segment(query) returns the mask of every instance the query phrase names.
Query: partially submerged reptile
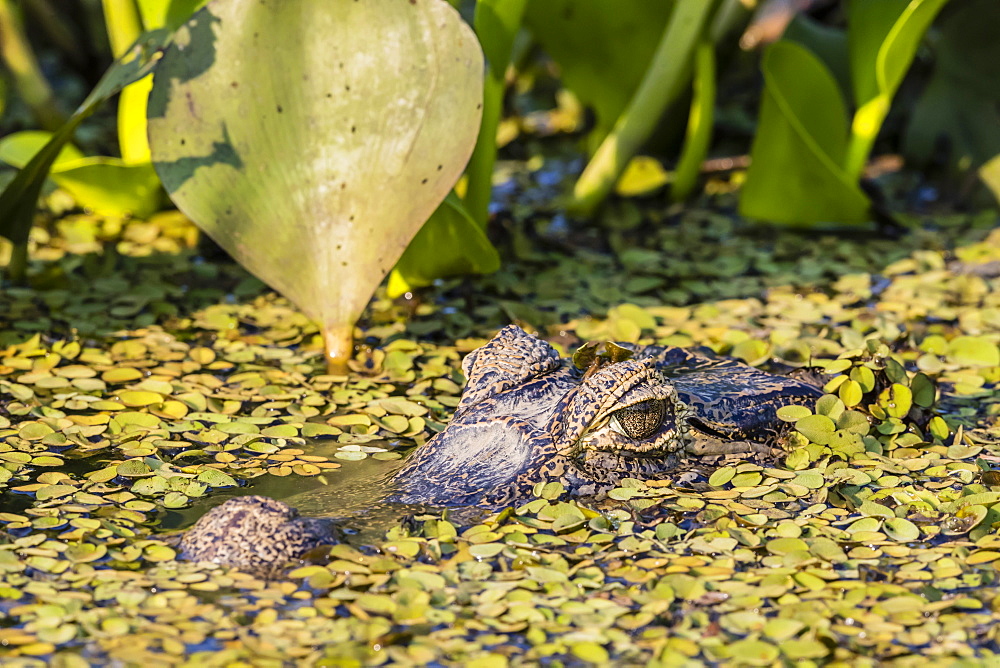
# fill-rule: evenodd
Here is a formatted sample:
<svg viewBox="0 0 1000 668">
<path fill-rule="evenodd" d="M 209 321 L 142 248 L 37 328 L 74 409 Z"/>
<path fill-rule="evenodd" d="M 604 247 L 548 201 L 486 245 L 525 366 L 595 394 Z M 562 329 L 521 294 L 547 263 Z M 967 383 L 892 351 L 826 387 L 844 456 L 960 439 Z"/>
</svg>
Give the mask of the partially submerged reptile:
<svg viewBox="0 0 1000 668">
<path fill-rule="evenodd" d="M 561 358 L 555 348 L 512 325 L 501 330 L 490 342 L 466 356 L 462 368 L 469 381 L 448 427 L 415 451 L 394 477 L 393 502 L 442 506 L 501 506 L 529 496 L 536 482 L 558 481 L 573 495 L 595 495 L 610 489 L 623 478 L 662 479 L 676 475 L 678 464 L 691 457 L 769 451 L 779 444 L 784 425 L 775 415 L 779 406 L 814 402 L 822 393 L 812 384 L 758 370 L 735 360 L 717 357 L 705 350 L 609 343 L 603 357 L 587 347 L 572 360 Z M 260 572 L 286 563 L 313 545 L 329 540 L 329 531 L 316 521 L 298 517 L 288 505 L 263 497 L 244 497 L 227 501 L 203 517 L 181 540 L 182 555 L 193 560 L 210 560 Z"/>
</svg>

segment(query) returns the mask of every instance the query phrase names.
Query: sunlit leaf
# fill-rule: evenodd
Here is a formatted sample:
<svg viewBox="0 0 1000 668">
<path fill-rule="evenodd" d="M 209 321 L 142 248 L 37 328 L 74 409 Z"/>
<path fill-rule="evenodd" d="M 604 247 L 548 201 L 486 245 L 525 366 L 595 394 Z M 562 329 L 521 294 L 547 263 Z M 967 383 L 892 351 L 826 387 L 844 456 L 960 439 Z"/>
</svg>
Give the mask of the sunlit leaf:
<svg viewBox="0 0 1000 668">
<path fill-rule="evenodd" d="M 53 136 L 53 132 L 30 130 L 9 134 L 0 141 L 0 160 L 15 167 L 23 168 Z M 53 163 L 53 170 L 69 162 L 83 158 L 84 154 L 73 144 L 67 143 L 62 146 Z"/>
<path fill-rule="evenodd" d="M 397 263 L 389 279 L 388 292 L 390 297 L 397 297 L 415 288 L 430 285 L 436 278 L 473 273 L 492 273 L 501 267 L 499 255 L 485 234 L 465 210 L 460 200 L 453 193 L 448 195 L 431 217 L 420 230 Z"/>
<path fill-rule="evenodd" d="M 671 181 L 673 175 L 667 171 L 659 160 L 649 156 L 640 155 L 632 158 L 628 163 L 617 182 L 615 190 L 617 194 L 627 197 L 647 195 L 655 192 Z"/>
<path fill-rule="evenodd" d="M 71 138 L 79 124 L 103 102 L 120 91 L 125 86 L 149 73 L 157 63 L 159 54 L 171 37 L 166 30 L 158 30 L 144 34 L 126 54 L 112 65 L 65 125 L 58 130 L 47 144 L 41 149 L 34 156 L 0 194 L 0 234 L 23 249 L 27 241 L 38 198 L 47 175 L 53 163 L 59 156 L 62 148 Z"/>
<path fill-rule="evenodd" d="M 999 153 L 982 166 L 978 171 L 979 176 L 981 180 L 990 190 L 999 203 L 1000 201 L 1000 155 Z"/>
<path fill-rule="evenodd" d="M 824 65 L 806 48 L 792 42 L 780 41 L 770 46 L 762 61 L 765 87 L 757 133 L 751 151 L 752 161 L 740 200 L 741 213 L 749 217 L 803 226 L 826 222 L 859 223 L 868 219 L 868 200 L 859 187 L 842 169 L 848 137 L 846 107 L 836 83 Z"/>
<path fill-rule="evenodd" d="M 217 0 L 201 10 L 178 31 L 176 45 L 167 52 L 157 73 L 149 108 L 150 139 L 157 170 L 177 206 L 257 276 L 291 299 L 326 330 L 329 354 L 341 362 L 350 356 L 350 330 L 376 287 L 456 181 L 472 150 L 480 117 L 483 59 L 473 33 L 446 2 L 310 2 L 298 0 L 267 4 L 242 0 Z"/>
<path fill-rule="evenodd" d="M 890 106 L 892 99 L 912 61 L 923 35 L 947 0 L 852 0 L 848 5 L 849 30 L 848 35 L 851 72 L 856 110 L 852 127 L 852 136 L 844 165 L 847 174 L 853 178 L 859 177 Z"/>
<path fill-rule="evenodd" d="M 645 2 L 614 0 L 546 0 L 542 2 L 529 2 L 525 17 L 525 24 L 550 56 L 560 65 L 563 84 L 575 94 L 583 104 L 595 110 L 598 124 L 591 141 L 600 142 L 621 114 L 637 89 L 652 59 L 676 3 L 672 0 Z"/>
<path fill-rule="evenodd" d="M 85 158 L 79 150 L 71 144 L 66 144 L 62 148 L 49 173 L 51 180 L 64 189 L 83 207 L 103 215 L 117 216 L 134 215 L 142 218 L 154 213 L 160 203 L 158 178 L 150 163 L 127 164 L 120 158 L 96 157 Z M 17 167 L 24 167 L 30 160 L 52 137 L 52 133 L 37 131 L 27 131 L 8 136 L 0 142 L 0 160 Z"/>
</svg>

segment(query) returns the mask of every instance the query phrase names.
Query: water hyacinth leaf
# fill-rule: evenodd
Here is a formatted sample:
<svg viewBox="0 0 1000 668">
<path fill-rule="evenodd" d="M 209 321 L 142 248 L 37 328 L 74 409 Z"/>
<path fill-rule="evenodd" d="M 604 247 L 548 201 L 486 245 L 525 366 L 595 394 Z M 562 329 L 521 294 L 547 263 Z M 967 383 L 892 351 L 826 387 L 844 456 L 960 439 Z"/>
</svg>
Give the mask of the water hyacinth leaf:
<svg viewBox="0 0 1000 668">
<path fill-rule="evenodd" d="M 978 171 L 979 178 L 989 189 L 997 201 L 1000 202 L 1000 152 L 984 164 Z"/>
<path fill-rule="evenodd" d="M 712 136 L 716 95 L 716 68 L 715 45 L 706 27 L 702 38 L 697 45 L 695 51 L 693 73 L 693 94 L 683 148 L 677 164 L 675 179 L 671 191 L 671 199 L 676 202 L 687 200 L 694 190 L 701 171 L 701 166 L 707 155 Z"/>
<path fill-rule="evenodd" d="M 849 30 L 848 35 L 850 61 L 855 104 L 857 108 L 852 125 L 852 133 L 845 164 L 846 173 L 853 179 L 859 178 L 872 147 L 889 109 L 893 97 L 912 61 L 923 35 L 947 0 L 882 0 L 876 3 L 865 0 L 852 0 L 848 5 Z"/>
<path fill-rule="evenodd" d="M 807 48 L 824 63 L 837 82 L 845 99 L 852 94 L 847 32 L 841 28 L 830 26 L 803 13 L 796 13 L 782 35 L 782 39 L 798 43 Z"/>
<path fill-rule="evenodd" d="M 667 171 L 659 160 L 649 156 L 638 155 L 632 158 L 626 166 L 616 184 L 615 189 L 616 194 L 626 197 L 649 195 L 659 190 L 674 178 L 673 174 Z"/>
<path fill-rule="evenodd" d="M 962 171 L 983 165 L 1000 153 L 1000 40 L 996 39 L 995 27 L 1000 21 L 1000 5 L 992 0 L 968 0 L 962 3 L 953 3 L 938 24 L 933 45 L 934 54 L 933 69 L 922 94 L 912 107 L 903 145 L 906 158 L 922 165 L 941 160 L 942 139 L 948 148 L 946 158 L 949 168 Z M 996 195 L 1000 190 L 999 185 L 991 187 Z M 982 179 L 990 183 L 982 171 Z"/>
<path fill-rule="evenodd" d="M 545 50 L 560 66 L 563 84 L 585 105 L 595 109 L 597 125 L 589 140 L 594 146 L 604 138 L 626 106 L 642 80 L 677 2 L 673 0 L 652 3 L 615 0 L 591 0 L 587 2 L 572 0 L 548 0 L 544 2 L 529 2 L 524 17 L 525 24 Z"/>
<path fill-rule="evenodd" d="M 23 168 L 53 136 L 52 132 L 33 130 L 12 133 L 0 140 L 0 160 L 15 167 Z M 57 169 L 61 166 L 84 157 L 83 153 L 70 142 L 62 146 L 54 159 L 52 168 Z"/>
<path fill-rule="evenodd" d="M 685 2 L 677 3 L 638 86 L 609 132 L 603 139 L 575 185 L 567 210 L 573 213 L 587 216 L 591 215 L 610 193 L 628 162 L 651 136 L 658 121 L 672 103 L 677 102 L 684 93 L 691 76 L 691 65 L 697 45 L 719 7 L 719 0 L 711 0 L 703 3 Z M 633 42 L 630 38 L 624 42 L 630 48 Z M 614 11 L 621 11 L 619 2 Z M 592 50 L 589 46 L 583 52 Z"/>
<path fill-rule="evenodd" d="M 96 156 L 72 162 L 51 171 L 50 175 L 53 181 L 68 192 L 80 205 L 101 215 L 114 216 L 132 215 L 143 219 L 156 212 L 161 205 L 160 184 L 158 176 L 150 163 L 129 164 L 119 158 Z"/>
<path fill-rule="evenodd" d="M 473 148 L 480 118 L 483 57 L 473 32 L 443 0 L 416 3 L 289 0 L 281 3 L 217 0 L 196 13 L 177 33 L 177 46 L 168 50 L 157 73 L 149 106 L 150 143 L 157 171 L 176 205 L 254 274 L 293 301 L 324 328 L 331 370 L 344 371 L 352 352 L 353 325 L 375 289 L 458 178 Z M 267 52 L 266 61 L 248 56 Z"/>
<path fill-rule="evenodd" d="M 761 61 L 765 85 L 757 131 L 751 150 L 752 161 L 739 203 L 741 213 L 749 217 L 806 227 L 821 223 L 859 224 L 868 220 L 869 201 L 856 182 L 843 169 L 848 137 L 846 106 L 836 82 L 821 61 L 806 48 L 790 41 L 779 41 L 769 47 Z"/>
<path fill-rule="evenodd" d="M 388 294 L 390 298 L 398 297 L 416 288 L 431 285 L 436 278 L 472 273 L 492 273 L 500 268 L 500 257 L 481 227 L 472 219 L 460 200 L 452 192 L 445 199 L 413 239 L 391 273 L 388 285 Z"/>
<path fill-rule="evenodd" d="M 171 34 L 164 29 L 144 33 L 122 57 L 116 60 L 70 118 L 30 160 L 0 194 L 0 235 L 10 240 L 15 246 L 15 254 L 11 261 L 10 268 L 14 276 L 22 275 L 26 261 L 26 246 L 37 203 L 42 187 L 52 165 L 60 155 L 63 146 L 69 142 L 78 126 L 104 101 L 121 91 L 123 87 L 145 76 L 156 66 L 160 54 L 171 38 Z"/>
</svg>

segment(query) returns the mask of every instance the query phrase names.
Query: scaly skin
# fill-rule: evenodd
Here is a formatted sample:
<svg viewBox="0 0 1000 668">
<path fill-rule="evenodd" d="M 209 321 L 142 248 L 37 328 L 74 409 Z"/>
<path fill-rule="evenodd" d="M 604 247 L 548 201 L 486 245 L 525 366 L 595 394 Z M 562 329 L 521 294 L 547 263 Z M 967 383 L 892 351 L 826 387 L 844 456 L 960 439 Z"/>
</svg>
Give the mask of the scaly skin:
<svg viewBox="0 0 1000 668">
<path fill-rule="evenodd" d="M 462 364 L 469 383 L 450 425 L 414 453 L 397 475 L 398 501 L 436 505 L 504 505 L 528 496 L 536 483 L 557 481 L 577 493 L 596 494 L 605 491 L 626 477 L 661 479 L 671 476 L 684 456 L 769 451 L 776 445 L 784 427 L 775 412 L 782 405 L 814 402 L 822 393 L 811 385 L 756 369 L 734 360 L 714 357 L 709 351 L 694 351 L 673 347 L 616 344 L 634 352 L 633 358 L 581 371 L 547 344 L 512 325 L 501 330 L 487 345 L 470 354 Z M 633 438 L 608 427 L 614 412 L 646 400 L 662 401 L 666 408 L 659 428 L 644 438 Z"/>
<path fill-rule="evenodd" d="M 777 445 L 784 426 L 775 414 L 780 405 L 811 403 L 822 394 L 816 387 L 704 352 L 671 347 L 620 344 L 614 358 L 581 371 L 549 345 L 512 325 L 501 330 L 487 345 L 469 354 L 462 365 L 469 382 L 449 426 L 413 453 L 392 480 L 396 491 L 391 500 L 415 504 L 498 507 L 525 499 L 537 482 L 561 482 L 571 493 L 595 496 L 616 485 L 622 478 L 661 479 L 676 476 L 679 464 L 703 455 L 769 451 Z M 265 576 L 315 545 L 332 540 L 328 523 L 299 518 L 292 508 L 266 497 L 244 497 L 228 501 L 204 516 L 182 539 L 182 557 L 228 564 Z"/>
</svg>

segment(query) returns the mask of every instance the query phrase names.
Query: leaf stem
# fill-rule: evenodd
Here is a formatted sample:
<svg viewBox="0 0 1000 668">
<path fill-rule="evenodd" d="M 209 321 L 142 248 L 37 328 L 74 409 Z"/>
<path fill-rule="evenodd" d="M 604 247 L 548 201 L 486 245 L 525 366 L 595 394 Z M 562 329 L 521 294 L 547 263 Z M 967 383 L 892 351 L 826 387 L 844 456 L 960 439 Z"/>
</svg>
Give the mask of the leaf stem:
<svg viewBox="0 0 1000 668">
<path fill-rule="evenodd" d="M 332 375 L 346 375 L 349 371 L 348 362 L 353 356 L 354 343 L 353 338 L 353 323 L 348 323 L 324 327 L 323 333 L 327 366 L 327 372 Z"/>
<path fill-rule="evenodd" d="M 671 187 L 671 199 L 676 202 L 686 200 L 694 190 L 697 184 L 703 162 L 707 154 L 712 135 L 716 89 L 716 76 L 715 45 L 707 34 L 699 43 L 696 49 L 693 84 L 694 90 L 683 149 L 676 169 L 674 182 Z"/>
<path fill-rule="evenodd" d="M 716 10 L 720 0 L 679 0 L 665 29 L 651 63 L 634 95 L 612 130 L 602 143 L 574 187 L 573 197 L 567 208 L 572 213 L 589 217 L 609 194 L 628 162 L 650 135 L 663 112 L 682 92 L 688 80 L 695 46 L 703 33 L 703 27 Z"/>
<path fill-rule="evenodd" d="M 26 278 L 28 259 L 28 243 L 13 243 L 11 255 L 7 268 L 8 277 L 15 285 L 24 285 L 26 282 Z"/>
</svg>

